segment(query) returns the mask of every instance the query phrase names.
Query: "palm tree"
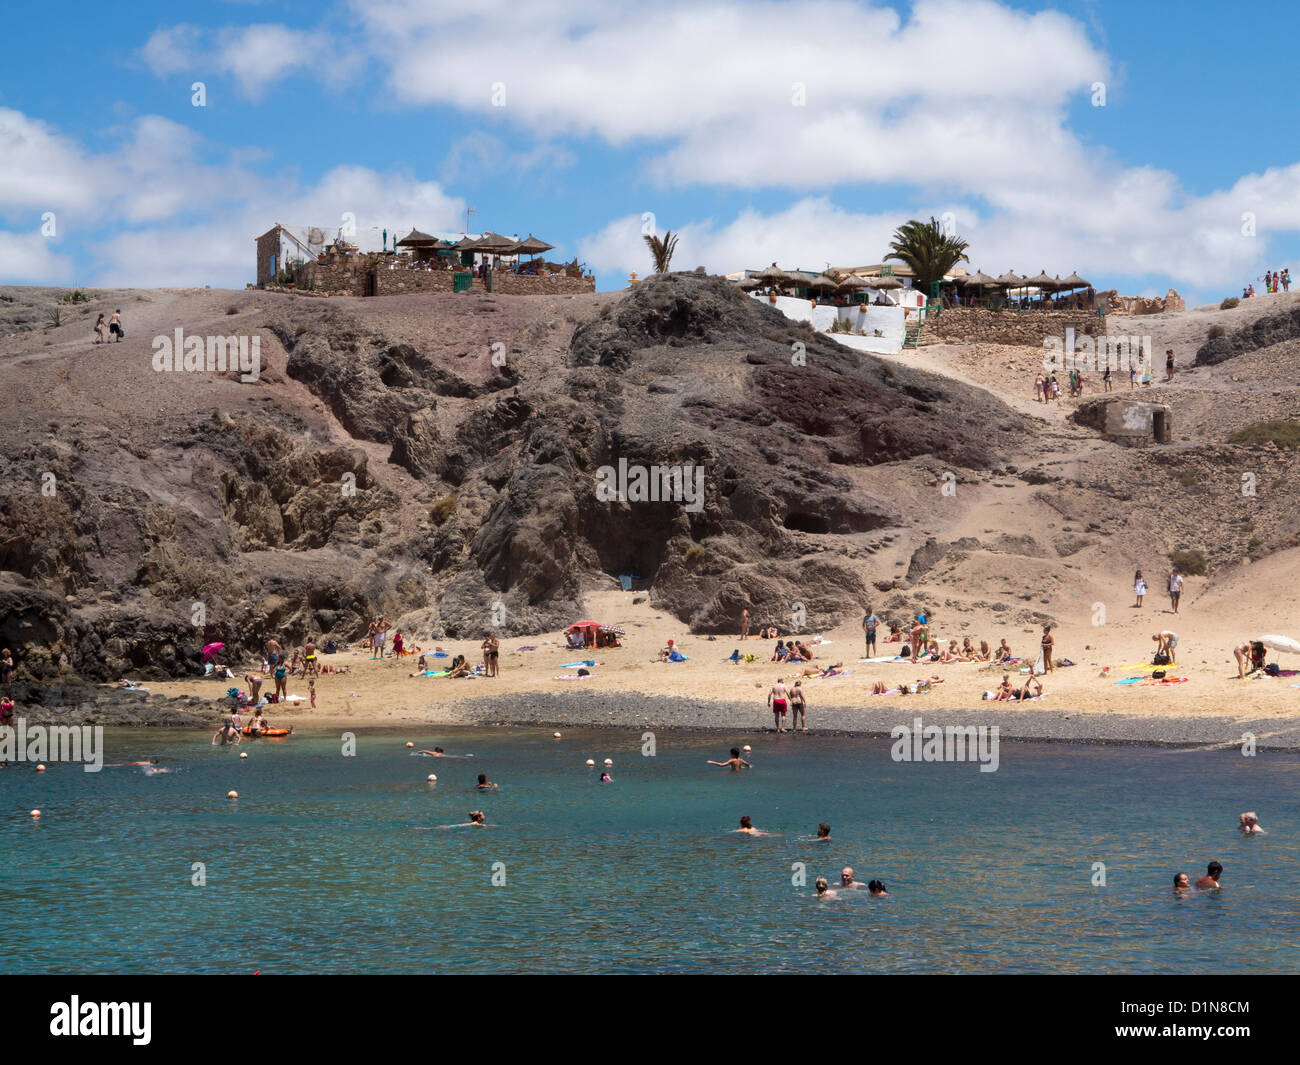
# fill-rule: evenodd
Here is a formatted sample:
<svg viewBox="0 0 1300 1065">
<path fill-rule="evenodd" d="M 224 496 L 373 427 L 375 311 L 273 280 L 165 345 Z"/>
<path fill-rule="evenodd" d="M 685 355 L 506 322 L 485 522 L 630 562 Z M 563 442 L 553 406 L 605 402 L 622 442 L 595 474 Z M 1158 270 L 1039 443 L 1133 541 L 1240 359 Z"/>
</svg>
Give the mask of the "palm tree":
<svg viewBox="0 0 1300 1065">
<path fill-rule="evenodd" d="M 666 231 L 662 239 L 652 234 L 644 235 L 644 240 L 651 252 L 655 273 L 668 273 L 670 262 L 680 237 L 673 235 L 670 231 Z"/>
<path fill-rule="evenodd" d="M 933 216 L 928 223 L 910 220 L 896 230 L 886 260 L 897 259 L 905 263 L 913 271 L 915 287 L 927 293 L 932 283 L 939 281 L 960 261 L 969 261 L 966 253 L 969 243 L 957 237 L 945 234 L 940 223 Z"/>
</svg>

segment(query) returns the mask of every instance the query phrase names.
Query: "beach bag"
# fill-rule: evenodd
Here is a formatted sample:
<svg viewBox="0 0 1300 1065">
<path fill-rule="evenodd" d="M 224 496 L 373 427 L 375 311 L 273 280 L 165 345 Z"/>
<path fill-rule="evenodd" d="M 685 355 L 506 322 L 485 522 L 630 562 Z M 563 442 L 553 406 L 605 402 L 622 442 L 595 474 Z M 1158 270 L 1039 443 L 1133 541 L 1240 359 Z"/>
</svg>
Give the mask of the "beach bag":
<svg viewBox="0 0 1300 1065">
<path fill-rule="evenodd" d="M 1168 672 L 1164 670 L 1154 670 L 1151 675 L 1154 680 L 1161 680 L 1165 678 Z"/>
<path fill-rule="evenodd" d="M 585 676 L 589 675 L 589 670 L 585 668 L 579 668 L 577 672 L 577 676 Z"/>
<path fill-rule="evenodd" d="M 1167 653 L 1159 652 L 1154 655 L 1153 662 L 1154 665 L 1166 665 L 1170 664 L 1170 658 Z"/>
<path fill-rule="evenodd" d="M 1276 663 L 1269 663 L 1264 668 L 1265 674 L 1271 676 L 1278 676 L 1280 672 L 1280 666 Z"/>
</svg>

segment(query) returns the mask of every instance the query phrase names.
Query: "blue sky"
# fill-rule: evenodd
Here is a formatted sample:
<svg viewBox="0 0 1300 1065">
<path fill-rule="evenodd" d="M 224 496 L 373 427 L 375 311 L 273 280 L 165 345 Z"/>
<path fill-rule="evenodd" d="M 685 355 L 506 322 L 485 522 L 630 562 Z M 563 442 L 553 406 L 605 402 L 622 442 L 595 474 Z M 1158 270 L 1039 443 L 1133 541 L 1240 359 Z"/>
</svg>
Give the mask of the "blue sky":
<svg viewBox="0 0 1300 1065">
<path fill-rule="evenodd" d="M 268 2 L 134 3 L 115 10 L 74 1 L 51 11 L 26 4 L 6 13 L 10 55 L 0 87 L 0 126 L 9 154 L 0 171 L 0 283 L 238 286 L 253 279 L 253 238 L 276 222 L 332 226 L 349 210 L 361 225 L 460 230 L 466 205 L 478 209 L 470 228 L 537 234 L 595 268 L 601 289 L 622 287 L 629 270 L 646 270 L 642 217 L 682 235 L 675 266 L 723 272 L 769 263 L 817 268 L 880 261 L 891 229 L 909 217 L 949 214 L 984 271 L 1081 272 L 1100 287 L 1137 295 L 1176 288 L 1195 303 L 1234 293 L 1268 267 L 1290 266 L 1300 232 L 1300 165 L 1289 126 L 1289 77 L 1300 13 L 1290 6 L 1255 5 L 1230 18 L 1209 4 L 1157 5 L 1070 2 L 1048 5 L 941 0 L 889 5 L 834 0 L 770 3 L 536 1 L 523 7 L 497 0 L 458 5 L 395 0 Z M 206 106 L 192 106 L 193 82 L 205 83 Z"/>
</svg>

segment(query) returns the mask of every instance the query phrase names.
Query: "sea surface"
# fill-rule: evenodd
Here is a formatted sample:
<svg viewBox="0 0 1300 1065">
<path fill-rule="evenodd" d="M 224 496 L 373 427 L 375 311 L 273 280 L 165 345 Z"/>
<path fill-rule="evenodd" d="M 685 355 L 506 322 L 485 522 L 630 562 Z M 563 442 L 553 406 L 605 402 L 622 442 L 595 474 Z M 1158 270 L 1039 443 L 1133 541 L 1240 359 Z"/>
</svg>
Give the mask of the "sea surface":
<svg viewBox="0 0 1300 1065">
<path fill-rule="evenodd" d="M 75 973 L 778 972 L 1199 973 L 1300 971 L 1300 758 L 1296 754 L 1002 742 L 998 771 L 982 774 L 974 763 L 895 763 L 888 738 L 750 735 L 752 771 L 736 774 L 704 764 L 725 758 L 733 740 L 710 733 L 660 732 L 646 757 L 641 731 L 501 728 L 356 729 L 355 755 L 346 756 L 340 732 L 310 732 L 216 749 L 206 733 L 143 729 L 107 731 L 108 762 L 158 757 L 169 774 L 53 763 L 42 775 L 25 764 L 0 769 L 0 973 Z M 850 892 L 827 902 L 811 897 L 816 875 L 836 883 L 845 864 L 888 885 L 886 900 Z M 1223 863 L 1222 891 L 1175 899 L 1170 890 L 1175 871 L 1199 876 L 1211 858 Z M 1268 836 L 1242 839 L 1234 827 L 1241 810 L 1256 810 Z M 732 833 L 743 813 L 775 837 L 748 838 Z M 471 808 L 486 811 L 488 828 L 438 828 L 465 822 Z M 413 756 L 408 741 L 474 758 Z M 480 771 L 501 787 L 486 794 L 473 788 Z M 830 842 L 813 841 L 820 820 L 832 825 Z M 612 784 L 597 780 L 604 758 L 612 758 Z"/>
</svg>

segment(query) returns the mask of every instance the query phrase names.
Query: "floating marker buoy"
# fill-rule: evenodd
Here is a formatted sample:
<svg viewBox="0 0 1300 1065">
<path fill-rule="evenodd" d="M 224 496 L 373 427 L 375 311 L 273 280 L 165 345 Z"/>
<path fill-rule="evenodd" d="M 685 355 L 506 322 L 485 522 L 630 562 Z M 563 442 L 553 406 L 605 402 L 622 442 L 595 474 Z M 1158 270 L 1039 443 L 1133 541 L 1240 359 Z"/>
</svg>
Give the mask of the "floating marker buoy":
<svg viewBox="0 0 1300 1065">
<path fill-rule="evenodd" d="M 248 757 L 248 753 L 246 752 L 240 752 L 240 756 L 238 756 L 242 759 L 247 759 Z"/>
<path fill-rule="evenodd" d="M 238 793 L 234 790 L 232 790 L 227 793 L 227 799 L 233 800 L 238 798 Z"/>
<path fill-rule="evenodd" d="M 46 771 L 46 766 L 43 764 L 38 764 L 36 767 L 36 772 L 40 773 Z"/>
<path fill-rule="evenodd" d="M 587 759 L 585 764 L 589 767 L 594 767 L 596 762 L 592 759 Z"/>
<path fill-rule="evenodd" d="M 30 816 L 34 819 L 40 819 L 42 815 L 40 809 L 34 809 L 30 812 Z"/>
<path fill-rule="evenodd" d="M 415 746 L 413 742 L 406 742 L 405 747 L 409 749 L 413 749 L 414 747 Z"/>
<path fill-rule="evenodd" d="M 553 737 L 556 739 L 560 739 L 561 737 L 561 733 L 557 731 L 557 732 L 553 733 Z"/>
<path fill-rule="evenodd" d="M 604 761 L 604 765 L 608 767 L 612 767 L 613 763 L 612 758 L 606 758 Z"/>
<path fill-rule="evenodd" d="M 427 781 L 432 783 L 437 781 L 437 777 L 436 774 L 431 774 L 427 776 Z"/>
<path fill-rule="evenodd" d="M 744 745 L 743 750 L 746 754 L 752 751 L 752 747 L 749 745 Z"/>
</svg>

